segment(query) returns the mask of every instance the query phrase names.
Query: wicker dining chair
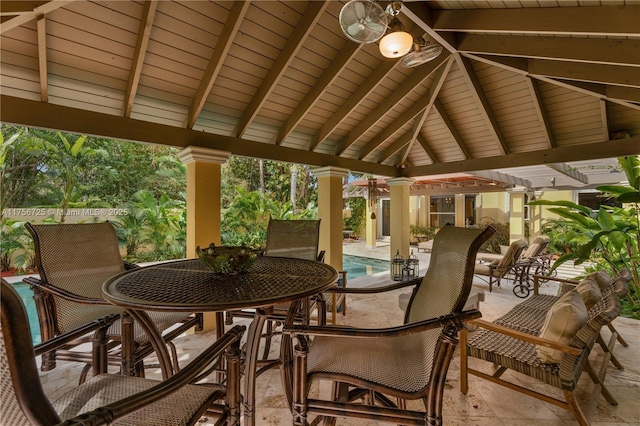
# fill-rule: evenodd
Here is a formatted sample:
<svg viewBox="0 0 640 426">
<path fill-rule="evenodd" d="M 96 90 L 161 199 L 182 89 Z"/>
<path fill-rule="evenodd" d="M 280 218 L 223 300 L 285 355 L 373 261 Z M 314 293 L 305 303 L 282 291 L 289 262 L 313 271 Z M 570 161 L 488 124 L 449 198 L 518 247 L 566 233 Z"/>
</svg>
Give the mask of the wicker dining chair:
<svg viewBox="0 0 640 426">
<path fill-rule="evenodd" d="M 103 334 L 119 315 L 111 315 L 86 323 L 82 327 L 59 335 L 33 348 L 26 310 L 17 292 L 3 279 L 1 286 L 1 303 L 0 350 L 2 423 L 11 426 L 34 425 L 104 425 L 109 424 L 132 425 L 195 425 L 203 415 L 217 417 L 218 424 L 239 425 L 240 413 L 240 343 L 245 327 L 236 326 L 190 362 L 187 366 L 175 375 L 163 382 L 136 377 L 111 374 L 100 374 L 68 392 L 52 403 L 45 394 L 37 370 L 36 357 L 89 333 Z M 226 361 L 226 380 L 224 384 L 209 383 L 205 386 L 191 384 L 208 367 L 224 356 Z"/>
<path fill-rule="evenodd" d="M 101 286 L 107 279 L 137 265 L 127 264 L 121 258 L 116 232 L 112 224 L 106 222 L 86 224 L 47 224 L 37 225 L 29 223 L 25 225 L 33 237 L 39 278 L 28 277 L 22 280 L 30 285 L 33 291 L 43 342 L 109 314 L 118 314 L 122 317 L 110 327 L 107 333 L 109 356 L 98 365 L 92 362 L 94 354 L 77 349 L 78 345 L 92 340 L 93 336 L 89 334 L 56 350 L 43 354 L 41 370 L 46 371 L 56 367 L 56 359 L 88 363 L 80 377 L 81 384 L 85 379 L 89 369 L 93 364 L 93 374 L 105 372 L 108 364 L 121 366 L 125 374 L 144 375 L 144 359 L 155 351 L 142 327 L 121 309 L 106 302 L 101 296 Z M 150 317 L 161 332 L 171 328 L 165 335 L 165 340 L 170 347 L 177 367 L 177 356 L 172 340 L 190 328 L 202 326 L 202 314 L 167 313 L 149 312 Z"/>
<path fill-rule="evenodd" d="M 499 260 L 495 260 L 490 263 L 476 263 L 474 270 L 474 274 L 488 283 L 490 292 L 491 293 L 494 282 L 499 288 L 501 285 L 501 281 L 509 272 L 513 271 L 517 260 L 527 245 L 526 240 L 520 239 L 510 244 L 506 252 Z"/>
<path fill-rule="evenodd" d="M 458 341 L 457 334 L 464 321 L 482 316 L 477 310 L 462 311 L 471 289 L 476 252 L 495 231 L 491 226 L 484 230 L 444 226 L 436 236 L 429 267 L 424 277 L 376 288 L 347 288 L 342 291 L 354 294 L 378 293 L 410 286 L 415 286 L 405 316 L 405 325 L 380 329 L 367 329 L 339 326 L 307 326 L 296 324 L 285 327 L 285 333 L 296 337 L 298 343 L 293 352 L 292 359 L 284 363 L 286 390 L 293 416 L 293 425 L 307 425 L 307 415 L 313 413 L 325 416 L 325 422 L 333 421 L 328 417 L 354 417 L 401 424 L 442 425 L 442 401 L 447 371 Z M 318 380 L 333 381 L 333 394 L 330 399 L 309 399 L 310 383 Z M 426 411 L 406 410 L 406 400 L 423 399 Z M 390 398 L 398 398 L 397 405 Z M 315 336 L 311 342 L 308 336 Z"/>
</svg>

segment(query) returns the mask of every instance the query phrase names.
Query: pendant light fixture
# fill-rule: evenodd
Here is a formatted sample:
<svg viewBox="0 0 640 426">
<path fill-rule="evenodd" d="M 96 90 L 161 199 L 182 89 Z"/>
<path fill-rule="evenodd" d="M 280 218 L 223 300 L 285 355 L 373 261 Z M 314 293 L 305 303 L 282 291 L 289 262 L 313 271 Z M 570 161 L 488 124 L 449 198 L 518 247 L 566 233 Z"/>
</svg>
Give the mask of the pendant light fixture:
<svg viewBox="0 0 640 426">
<path fill-rule="evenodd" d="M 398 58 L 408 53 L 413 46 L 413 37 L 409 33 L 405 31 L 404 27 L 397 16 L 399 13 L 403 2 L 397 1 L 392 3 L 387 7 L 386 12 L 393 17 L 389 23 L 386 35 L 380 39 L 379 46 L 380 51 L 383 56 L 389 58 Z"/>
</svg>

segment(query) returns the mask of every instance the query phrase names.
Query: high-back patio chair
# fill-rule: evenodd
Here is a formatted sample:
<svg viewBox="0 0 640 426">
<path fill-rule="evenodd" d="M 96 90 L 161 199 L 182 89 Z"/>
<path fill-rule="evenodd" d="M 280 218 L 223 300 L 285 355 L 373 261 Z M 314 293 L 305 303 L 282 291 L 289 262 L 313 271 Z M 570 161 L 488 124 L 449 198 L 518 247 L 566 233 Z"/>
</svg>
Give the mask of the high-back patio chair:
<svg viewBox="0 0 640 426">
<path fill-rule="evenodd" d="M 346 288 L 345 292 L 358 294 L 383 292 L 409 286 L 415 286 L 405 317 L 405 325 L 380 329 L 366 329 L 337 326 L 312 326 L 294 325 L 285 327 L 285 333 L 296 336 L 298 342 L 291 362 L 284 362 L 285 376 L 292 385 L 286 388 L 295 425 L 307 425 L 307 415 L 313 413 L 331 417 L 354 417 L 401 424 L 442 424 L 442 401 L 447 371 L 457 343 L 457 332 L 464 321 L 481 316 L 477 310 L 462 312 L 471 288 L 476 254 L 479 247 L 496 231 L 490 227 L 484 230 L 444 226 L 436 236 L 429 266 L 425 277 L 375 288 Z M 310 383 L 319 380 L 334 381 L 332 400 L 309 399 Z M 394 397 L 403 400 L 423 399 L 426 411 L 407 410 L 404 403 L 397 405 L 390 400 Z M 315 336 L 311 343 L 308 336 Z"/>
<path fill-rule="evenodd" d="M 510 244 L 510 245 L 506 252 L 499 260 L 495 260 L 490 263 L 476 263 L 474 270 L 474 274 L 487 282 L 491 293 L 494 282 L 499 288 L 501 284 L 501 279 L 505 277 L 508 273 L 512 271 L 517 260 L 527 245 L 526 240 L 520 239 Z M 488 277 L 486 279 L 482 277 Z"/>
<path fill-rule="evenodd" d="M 101 319 L 88 322 L 78 329 L 69 331 L 33 348 L 26 310 L 20 297 L 10 284 L 3 279 L 1 285 L 0 368 L 2 372 L 0 392 L 3 424 L 15 426 L 41 425 L 46 426 L 57 424 L 74 425 L 122 424 L 133 425 L 195 425 L 202 415 L 215 416 L 231 425 L 239 425 L 240 385 L 240 341 L 245 328 L 241 326 L 234 327 L 197 357 L 184 369 L 164 382 L 122 375 L 101 374 L 78 386 L 51 403 L 43 390 L 37 369 L 36 356 L 49 352 L 86 334 L 103 334 L 118 316 L 110 315 Z M 202 386 L 189 384 L 214 361 L 223 356 L 226 358 L 226 385 Z"/>
<path fill-rule="evenodd" d="M 94 353 L 77 350 L 77 345 L 94 339 L 91 334 L 43 355 L 42 370 L 46 371 L 55 368 L 57 359 L 88 363 L 79 381 L 84 381 L 89 364 L 93 364 L 93 373 L 105 372 L 107 363 L 121 365 L 126 374 L 144 375 L 144 358 L 154 352 L 153 348 L 143 328 L 133 322 L 132 318 L 120 309 L 108 303 L 101 296 L 101 286 L 109 278 L 136 265 L 125 264 L 121 257 L 116 233 L 112 224 L 107 222 L 86 224 L 55 224 L 37 225 L 29 223 L 25 225 L 33 237 L 39 278 L 28 278 L 24 280 L 33 289 L 42 339 L 45 342 L 63 333 L 110 314 L 119 314 L 123 317 L 114 323 L 107 332 L 109 357 L 98 365 L 93 361 Z M 150 316 L 161 332 L 172 327 L 171 331 L 165 334 L 166 342 L 171 346 L 175 363 L 177 356 L 171 340 L 193 327 L 202 327 L 201 314 L 189 315 L 182 313 L 165 313 L 149 312 Z"/>
</svg>

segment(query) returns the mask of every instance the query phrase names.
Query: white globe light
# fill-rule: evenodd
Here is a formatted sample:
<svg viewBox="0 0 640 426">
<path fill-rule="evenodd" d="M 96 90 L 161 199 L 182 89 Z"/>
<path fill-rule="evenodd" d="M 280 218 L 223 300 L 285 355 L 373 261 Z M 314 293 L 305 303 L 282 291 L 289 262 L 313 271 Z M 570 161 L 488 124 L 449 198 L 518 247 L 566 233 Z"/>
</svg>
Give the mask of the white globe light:
<svg viewBox="0 0 640 426">
<path fill-rule="evenodd" d="M 388 58 L 397 58 L 406 54 L 410 51 L 413 45 L 413 38 L 409 33 L 402 31 L 395 31 L 397 32 L 392 32 L 386 35 L 381 39 L 380 38 L 379 48 L 382 55 Z"/>
</svg>

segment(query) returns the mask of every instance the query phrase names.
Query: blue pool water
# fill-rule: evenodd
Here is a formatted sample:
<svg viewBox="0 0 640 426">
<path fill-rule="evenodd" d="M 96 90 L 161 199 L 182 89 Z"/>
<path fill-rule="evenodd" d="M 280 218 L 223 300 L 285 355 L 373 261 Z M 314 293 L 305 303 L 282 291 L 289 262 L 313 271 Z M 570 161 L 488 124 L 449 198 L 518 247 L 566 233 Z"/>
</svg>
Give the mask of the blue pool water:
<svg viewBox="0 0 640 426">
<path fill-rule="evenodd" d="M 373 274 L 389 271 L 389 261 L 351 255 L 343 255 L 343 269 L 347 271 L 347 280 Z"/>
<path fill-rule="evenodd" d="M 35 303 L 33 299 L 33 293 L 28 284 L 22 283 L 24 282 L 14 283 L 13 286 L 20 296 L 26 308 L 29 320 L 33 343 L 36 344 L 40 343 L 41 339 L 40 330 L 37 316 L 37 312 L 35 307 Z"/>
</svg>

